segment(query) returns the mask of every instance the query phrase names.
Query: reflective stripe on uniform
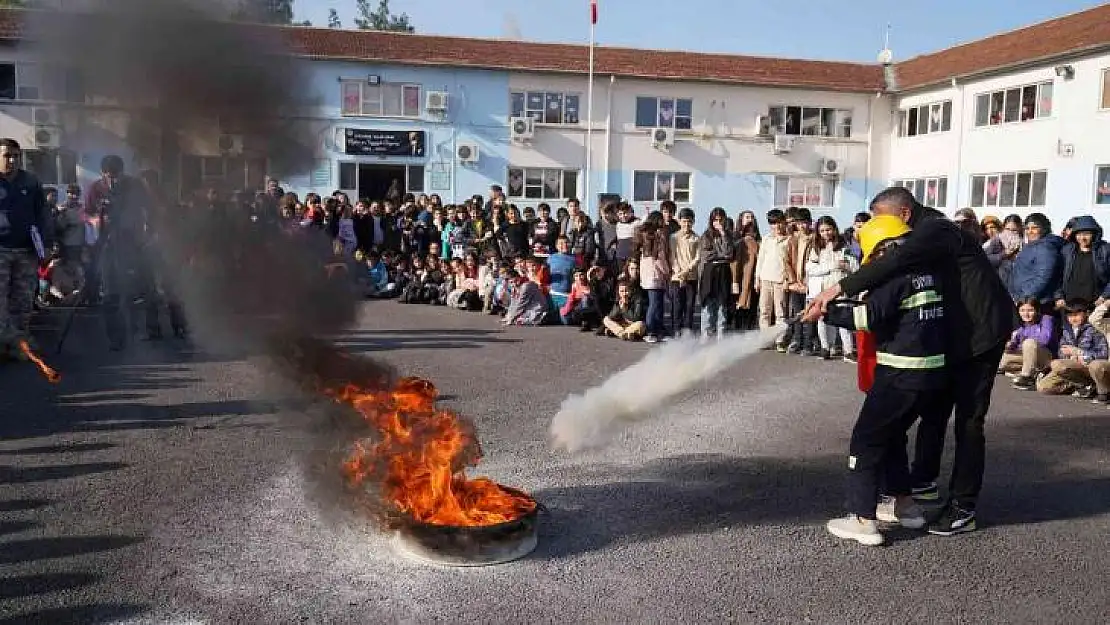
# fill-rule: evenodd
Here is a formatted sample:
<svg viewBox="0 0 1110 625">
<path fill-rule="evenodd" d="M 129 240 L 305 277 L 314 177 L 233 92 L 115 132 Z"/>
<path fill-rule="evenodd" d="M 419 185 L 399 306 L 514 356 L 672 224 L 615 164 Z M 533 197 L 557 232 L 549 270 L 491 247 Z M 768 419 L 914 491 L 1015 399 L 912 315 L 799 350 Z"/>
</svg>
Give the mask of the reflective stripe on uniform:
<svg viewBox="0 0 1110 625">
<path fill-rule="evenodd" d="M 943 298 L 935 291 L 931 290 L 927 290 L 915 294 L 903 300 L 900 305 L 901 310 L 908 310 L 930 304 L 943 302 Z"/>
<path fill-rule="evenodd" d="M 866 306 L 861 305 L 853 307 L 853 321 L 857 330 L 868 331 L 868 318 Z"/>
<path fill-rule="evenodd" d="M 943 368 L 945 365 L 945 355 L 938 355 L 919 357 L 903 356 L 881 352 L 876 353 L 876 363 L 894 368 L 923 370 Z"/>
</svg>

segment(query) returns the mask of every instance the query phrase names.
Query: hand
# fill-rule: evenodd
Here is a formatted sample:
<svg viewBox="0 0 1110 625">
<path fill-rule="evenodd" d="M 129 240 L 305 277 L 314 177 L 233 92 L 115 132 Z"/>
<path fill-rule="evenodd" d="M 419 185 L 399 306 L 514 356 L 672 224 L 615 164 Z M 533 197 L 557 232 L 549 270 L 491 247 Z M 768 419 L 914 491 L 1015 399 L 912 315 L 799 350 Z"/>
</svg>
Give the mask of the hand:
<svg viewBox="0 0 1110 625">
<path fill-rule="evenodd" d="M 837 297 L 841 295 L 842 292 L 839 284 L 835 284 L 818 294 L 811 303 L 803 315 L 802 321 L 807 322 L 812 322 L 817 320 L 825 313 L 828 303 Z"/>
<path fill-rule="evenodd" d="M 1067 357 L 1071 357 L 1075 355 L 1075 351 L 1073 347 L 1068 345 L 1060 346 L 1060 355 Z"/>
</svg>

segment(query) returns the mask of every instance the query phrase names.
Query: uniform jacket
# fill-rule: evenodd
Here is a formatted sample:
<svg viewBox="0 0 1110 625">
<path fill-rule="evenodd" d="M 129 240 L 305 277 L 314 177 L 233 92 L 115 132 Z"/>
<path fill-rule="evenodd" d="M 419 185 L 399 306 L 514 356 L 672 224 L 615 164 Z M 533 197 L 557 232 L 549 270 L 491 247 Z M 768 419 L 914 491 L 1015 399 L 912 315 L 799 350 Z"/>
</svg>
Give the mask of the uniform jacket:
<svg viewBox="0 0 1110 625">
<path fill-rule="evenodd" d="M 910 390 L 920 390 L 940 388 L 946 385 L 947 326 L 945 322 L 946 308 L 942 294 L 943 288 L 939 278 L 932 273 L 913 272 L 894 277 L 871 290 L 862 303 L 836 299 L 828 308 L 825 319 L 828 324 L 844 328 L 871 332 L 875 340 L 877 361 L 875 372 L 875 385 L 884 383 Z"/>
</svg>

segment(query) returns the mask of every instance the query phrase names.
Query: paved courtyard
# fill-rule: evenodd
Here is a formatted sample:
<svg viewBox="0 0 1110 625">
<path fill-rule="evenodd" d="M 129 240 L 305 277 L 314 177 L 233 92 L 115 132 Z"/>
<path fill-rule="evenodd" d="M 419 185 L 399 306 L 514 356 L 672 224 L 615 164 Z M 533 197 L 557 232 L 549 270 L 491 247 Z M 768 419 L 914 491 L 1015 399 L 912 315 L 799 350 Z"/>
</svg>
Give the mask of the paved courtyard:
<svg viewBox="0 0 1110 625">
<path fill-rule="evenodd" d="M 980 532 L 947 539 L 900 531 L 886 548 L 866 548 L 830 539 L 821 525 L 840 510 L 847 438 L 860 401 L 851 366 L 765 352 L 693 392 L 658 418 L 627 432 L 606 449 L 576 456 L 554 452 L 547 443 L 547 425 L 566 394 L 589 387 L 641 356 L 649 346 L 595 338 L 566 328 L 501 328 L 489 316 L 380 302 L 366 304 L 361 327 L 344 339 L 348 347 L 437 382 L 447 406 L 474 417 L 486 456 L 478 472 L 529 491 L 545 504 L 538 549 L 525 560 L 497 567 L 461 570 L 424 567 L 393 555 L 387 540 L 315 487 L 320 468 L 310 453 L 322 410 L 298 399 L 257 360 L 192 352 L 175 345 L 140 345 L 125 355 L 107 354 L 86 317 L 58 364 L 66 379 L 51 388 L 26 366 L 0 368 L 0 622 L 417 623 L 938 622 L 1103 622 L 1110 606 L 1105 548 L 1110 522 L 1110 410 L 1067 398 L 1047 398 L 1000 387 L 989 422 L 989 461 Z"/>
</svg>

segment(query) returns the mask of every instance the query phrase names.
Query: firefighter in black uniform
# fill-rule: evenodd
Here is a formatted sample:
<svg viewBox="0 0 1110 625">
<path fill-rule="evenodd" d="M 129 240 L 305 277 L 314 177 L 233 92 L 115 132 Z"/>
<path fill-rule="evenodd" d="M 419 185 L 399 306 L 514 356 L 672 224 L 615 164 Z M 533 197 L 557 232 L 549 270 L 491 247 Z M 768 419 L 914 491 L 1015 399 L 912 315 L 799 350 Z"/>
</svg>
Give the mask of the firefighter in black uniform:
<svg viewBox="0 0 1110 625">
<path fill-rule="evenodd" d="M 873 385 L 869 390 L 852 433 L 849 460 L 848 516 L 829 521 L 826 527 L 831 534 L 867 545 L 883 544 L 877 521 L 897 522 L 906 528 L 920 529 L 926 524 L 923 510 L 913 501 L 906 448 L 906 433 L 919 416 L 923 419 L 943 419 L 949 405 L 946 398 L 946 332 L 942 286 L 938 277 L 927 270 L 911 270 L 892 277 L 868 292 L 864 301 L 834 300 L 825 313 L 826 324 L 872 333 L 876 347 L 876 362 Z M 876 216 L 859 229 L 859 237 L 865 263 L 902 242 L 911 229 L 895 216 Z"/>
</svg>

